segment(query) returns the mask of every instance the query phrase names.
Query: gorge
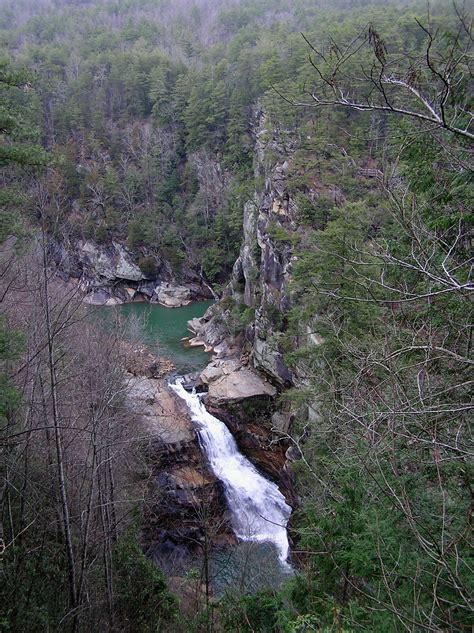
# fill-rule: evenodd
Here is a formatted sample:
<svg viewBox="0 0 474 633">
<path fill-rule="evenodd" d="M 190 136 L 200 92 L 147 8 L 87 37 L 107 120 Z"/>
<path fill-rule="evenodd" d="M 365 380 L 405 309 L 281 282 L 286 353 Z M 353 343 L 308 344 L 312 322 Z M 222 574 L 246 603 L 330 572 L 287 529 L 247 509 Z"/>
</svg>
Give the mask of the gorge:
<svg viewBox="0 0 474 633">
<path fill-rule="evenodd" d="M 184 633 L 378 633 L 471 631 L 474 613 L 472 561 L 473 215 L 473 21 L 468 0 L 231 0 L 0 0 L 0 603 L 0 631 L 7 633 Z"/>
<path fill-rule="evenodd" d="M 151 352 L 148 363 L 153 363 L 153 357 L 170 359 L 173 364 L 167 371 L 171 376 L 175 373 L 182 374 L 168 383 L 169 389 L 185 402 L 191 420 L 197 432 L 205 460 L 200 468 L 209 469 L 222 485 L 225 502 L 216 512 L 231 517 L 228 521 L 233 532 L 239 540 L 274 544 L 282 567 L 266 565 L 266 573 L 271 575 L 271 583 L 291 572 L 291 567 L 285 563 L 290 554 L 286 525 L 292 510 L 277 486 L 264 476 L 240 453 L 236 443 L 225 424 L 206 411 L 202 399 L 206 397 L 206 391 L 196 395 L 193 384 L 200 381 L 199 376 L 209 371 L 210 356 L 196 347 L 184 347 L 183 335 L 187 330 L 188 321 L 199 317 L 209 306 L 209 302 L 197 302 L 184 307 L 171 308 L 140 302 L 111 307 L 107 306 L 97 312 L 107 330 L 121 321 L 125 335 L 135 349 L 143 350 L 143 344 Z M 175 497 L 175 506 L 183 502 L 179 498 L 186 489 L 196 491 L 199 484 L 207 486 L 210 480 L 194 471 L 197 455 L 192 451 L 186 451 L 178 457 L 171 456 L 156 474 L 158 481 L 174 481 L 174 489 L 170 489 L 171 498 Z M 153 395 L 153 379 L 139 374 L 148 373 L 145 366 L 139 365 L 139 371 L 132 369 L 136 377 L 128 379 L 134 410 L 137 414 L 150 418 L 149 406 L 154 400 L 163 404 L 165 385 L 161 378 L 160 397 Z M 160 535 L 147 529 L 147 539 L 155 553 L 153 557 L 158 564 L 163 562 L 157 554 L 165 543 L 167 548 L 189 548 L 190 552 L 196 550 L 193 540 L 172 531 Z M 153 426 L 154 444 L 173 442 L 171 428 L 179 423 L 168 403 L 168 419 L 165 425 L 158 415 Z M 199 505 L 207 500 L 195 498 L 193 502 L 195 518 L 189 515 L 187 521 L 196 523 L 196 530 L 202 529 Z M 229 574 L 234 583 L 243 583 L 238 574 L 238 563 L 229 563 L 235 567 Z M 253 566 L 260 553 L 254 549 L 248 555 L 248 565 Z M 259 454 L 270 447 L 263 445 L 253 455 L 254 462 L 259 466 Z M 241 393 L 243 401 L 259 395 L 254 391 Z M 254 573 L 253 586 L 266 586 L 263 577 L 258 580 Z M 176 465 L 181 473 L 186 472 L 189 486 L 177 475 Z M 212 586 L 222 586 L 222 581 L 211 580 Z M 216 524 L 222 519 L 218 515 L 210 518 Z M 251 420 L 243 419 L 244 432 Z M 161 514 L 161 521 L 165 520 L 166 506 Z M 182 550 L 183 560 L 191 557 Z M 280 472 L 269 473 L 278 478 Z M 220 534 L 215 540 L 219 546 Z"/>
</svg>

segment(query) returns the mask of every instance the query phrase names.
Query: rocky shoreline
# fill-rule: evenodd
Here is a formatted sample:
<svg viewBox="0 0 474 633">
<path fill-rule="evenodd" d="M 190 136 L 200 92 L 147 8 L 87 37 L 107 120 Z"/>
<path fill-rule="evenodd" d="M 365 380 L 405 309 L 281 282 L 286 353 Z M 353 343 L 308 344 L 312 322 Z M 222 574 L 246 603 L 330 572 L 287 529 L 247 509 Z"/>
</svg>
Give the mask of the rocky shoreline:
<svg viewBox="0 0 474 633">
<path fill-rule="evenodd" d="M 224 548 L 236 543 L 230 524 L 222 486 L 210 470 L 199 444 L 198 436 L 185 407 L 168 386 L 167 379 L 173 372 L 172 362 L 155 357 L 146 347 L 124 344 L 126 376 L 127 405 L 132 413 L 141 419 L 144 431 L 143 448 L 150 474 L 144 510 L 142 545 L 149 556 L 165 570 L 189 567 L 208 541 L 213 548 Z M 278 485 L 290 504 L 295 505 L 290 443 L 284 436 L 289 426 L 274 406 L 279 387 L 273 379 L 252 366 L 250 354 L 245 352 L 245 337 L 230 335 L 223 325 L 221 305 L 215 304 L 200 318 L 191 320 L 188 325 L 191 335 L 183 344 L 202 347 L 213 354 L 212 360 L 198 375 L 189 377 L 189 383 L 205 393 L 205 402 L 209 410 L 226 424 L 233 434 L 242 453 Z M 156 255 L 133 253 L 121 243 L 97 244 L 85 239 L 70 244 L 51 243 L 58 279 L 78 290 L 86 304 L 111 306 L 140 301 L 155 303 L 171 308 L 185 306 L 196 300 L 215 298 L 206 280 L 190 269 L 182 271 L 178 281 L 167 263 Z"/>
<path fill-rule="evenodd" d="M 163 570 L 187 569 L 202 552 L 208 540 L 211 548 L 226 548 L 237 543 L 230 524 L 227 508 L 221 484 L 210 470 L 199 444 L 198 436 L 185 406 L 169 388 L 166 377 L 172 374 L 173 367 L 169 360 L 158 359 L 145 348 L 128 344 L 126 357 L 128 405 L 133 413 L 140 416 L 145 432 L 144 450 L 151 473 L 144 513 L 142 544 L 147 553 Z M 207 392 L 205 398 L 209 411 L 223 421 L 233 434 L 242 453 L 270 478 L 276 482 L 291 505 L 295 503 L 288 442 L 277 441 L 271 427 L 276 388 L 243 363 L 244 359 L 218 359 L 215 354 L 212 362 L 197 376 L 189 377 L 190 381 L 196 381 L 197 388 Z"/>
<path fill-rule="evenodd" d="M 191 334 L 188 345 L 202 345 L 206 351 L 213 351 L 211 362 L 197 375 L 192 377 L 197 389 L 205 392 L 204 401 L 208 410 L 225 423 L 235 438 L 241 452 L 263 472 L 277 483 L 290 504 L 294 507 L 297 503 L 292 465 L 299 455 L 288 435 L 293 416 L 289 411 L 282 410 L 276 399 L 281 388 L 273 376 L 269 376 L 252 365 L 252 354 L 246 351 L 245 339 L 242 335 L 230 336 L 226 331 L 222 308 L 218 303 L 208 309 L 203 317 L 193 319 L 187 324 Z"/>
<path fill-rule="evenodd" d="M 145 250 L 133 252 L 123 244 L 115 241 L 104 244 L 98 244 L 89 240 L 77 240 L 69 243 L 49 242 L 50 253 L 55 264 L 58 277 L 66 284 L 77 287 L 83 297 L 84 302 L 93 305 L 117 305 L 138 301 L 145 301 L 162 305 L 171 308 L 185 306 L 196 300 L 216 298 L 212 289 L 203 276 L 191 268 L 184 267 L 177 279 L 168 262 L 156 254 Z"/>
</svg>

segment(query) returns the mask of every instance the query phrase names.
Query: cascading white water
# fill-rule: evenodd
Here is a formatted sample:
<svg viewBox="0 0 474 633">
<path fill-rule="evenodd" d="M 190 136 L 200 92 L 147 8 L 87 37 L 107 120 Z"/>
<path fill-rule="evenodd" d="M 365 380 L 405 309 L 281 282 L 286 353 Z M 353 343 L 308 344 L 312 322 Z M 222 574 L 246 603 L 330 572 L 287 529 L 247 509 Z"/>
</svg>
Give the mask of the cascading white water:
<svg viewBox="0 0 474 633">
<path fill-rule="evenodd" d="M 276 546 L 281 561 L 285 562 L 289 553 L 289 545 L 286 526 L 291 513 L 291 508 L 276 485 L 265 478 L 257 470 L 239 451 L 236 442 L 224 423 L 209 413 L 194 390 L 191 394 L 184 389 L 182 379 L 178 378 L 176 382 L 170 385 L 174 392 L 185 401 L 190 411 L 192 421 L 196 423 L 202 447 L 206 454 L 212 470 L 218 479 L 222 481 L 226 497 L 231 514 L 233 530 L 238 538 L 245 541 L 270 542 Z"/>
</svg>

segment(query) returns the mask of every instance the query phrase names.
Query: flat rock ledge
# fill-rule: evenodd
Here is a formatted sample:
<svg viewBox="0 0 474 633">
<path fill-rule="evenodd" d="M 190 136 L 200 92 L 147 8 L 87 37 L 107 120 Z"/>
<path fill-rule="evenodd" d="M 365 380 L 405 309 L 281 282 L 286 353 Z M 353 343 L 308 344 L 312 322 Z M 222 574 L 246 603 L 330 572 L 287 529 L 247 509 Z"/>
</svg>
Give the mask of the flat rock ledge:
<svg viewBox="0 0 474 633">
<path fill-rule="evenodd" d="M 155 289 L 155 297 L 152 297 L 152 302 L 156 302 L 165 307 L 173 308 L 185 306 L 192 302 L 191 290 L 187 287 L 174 285 L 166 282 L 158 285 Z"/>
<path fill-rule="evenodd" d="M 188 570 L 206 538 L 203 516 L 204 508 L 215 523 L 212 544 L 217 547 L 225 547 L 236 541 L 227 519 L 226 506 L 221 484 L 211 472 L 199 446 L 197 434 L 186 407 L 169 388 L 165 380 L 136 376 L 129 373 L 127 377 L 127 402 L 130 409 L 142 419 L 143 441 L 151 474 L 144 509 L 144 523 L 142 533 L 142 544 L 146 552 L 161 568 L 165 573 Z"/>
<path fill-rule="evenodd" d="M 106 287 L 90 288 L 84 283 L 80 284 L 81 289 L 85 294 L 83 301 L 88 304 L 99 306 L 113 306 L 131 302 L 142 301 L 149 301 L 152 303 L 157 303 L 165 307 L 172 308 L 182 307 L 188 305 L 195 299 L 201 297 L 197 288 L 177 285 L 167 282 L 162 282 L 157 284 L 147 283 L 140 283 L 135 287 L 125 285 L 118 287 Z"/>
<path fill-rule="evenodd" d="M 276 388 L 254 371 L 246 367 L 241 367 L 228 373 L 223 370 L 220 376 L 216 373 L 214 379 L 208 383 L 208 393 L 207 398 L 210 405 L 217 406 L 239 402 L 248 398 L 265 397 L 274 397 L 277 393 Z M 221 369 L 209 367 L 204 371 L 205 379 L 209 378 L 211 372 Z"/>
<path fill-rule="evenodd" d="M 260 398 L 272 398 L 277 395 L 277 389 L 261 373 L 249 366 L 249 357 L 242 355 L 242 342 L 232 338 L 228 339 L 224 336 L 221 328 L 216 326 L 215 314 L 217 307 L 213 304 L 207 311 L 204 317 L 192 319 L 188 323 L 188 328 L 194 336 L 187 341 L 187 345 L 192 346 L 202 345 L 206 351 L 213 351 L 213 359 L 201 373 L 198 380 L 197 386 L 207 388 L 207 395 L 206 400 L 209 405 L 215 407 L 236 403 L 247 399 Z"/>
<path fill-rule="evenodd" d="M 154 444 L 159 443 L 169 445 L 193 442 L 196 438 L 195 430 L 185 408 L 175 397 L 166 384 L 165 380 L 161 380 L 128 374 L 127 379 L 127 388 L 128 404 L 132 411 L 140 416 L 143 421 L 147 436 Z"/>
</svg>

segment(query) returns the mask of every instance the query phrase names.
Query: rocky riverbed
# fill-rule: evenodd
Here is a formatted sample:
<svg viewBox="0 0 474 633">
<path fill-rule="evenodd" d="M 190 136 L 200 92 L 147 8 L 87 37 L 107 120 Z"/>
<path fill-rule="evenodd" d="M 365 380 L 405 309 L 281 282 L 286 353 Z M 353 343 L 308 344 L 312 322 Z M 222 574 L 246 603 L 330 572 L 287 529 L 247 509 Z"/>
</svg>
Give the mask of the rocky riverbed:
<svg viewBox="0 0 474 633">
<path fill-rule="evenodd" d="M 215 550 L 235 545 L 236 539 L 232 531 L 222 486 L 211 471 L 202 452 L 196 431 L 186 407 L 169 387 L 167 377 L 174 373 L 171 361 L 158 358 L 143 346 L 126 344 L 125 358 L 128 406 L 133 413 L 141 418 L 143 431 L 143 447 L 151 473 L 144 511 L 143 545 L 149 556 L 165 570 L 188 569 L 202 553 L 207 543 Z M 293 503 L 291 469 L 287 458 L 288 442 L 276 441 L 271 428 L 271 419 L 276 388 L 237 359 L 220 360 L 216 358 L 200 374 L 197 381 L 201 388 L 209 390 L 205 397 L 210 411 L 225 423 L 233 434 L 242 453 L 264 473 L 278 483 L 289 502 Z"/>
<path fill-rule="evenodd" d="M 227 520 L 227 512 L 220 483 L 210 470 L 202 454 L 195 429 L 185 406 L 169 388 L 165 376 L 173 369 L 170 361 L 159 359 L 143 348 L 137 348 L 130 345 L 126 357 L 126 382 L 127 404 L 133 414 L 140 416 L 143 433 L 142 443 L 150 470 L 150 477 L 144 510 L 143 545 L 149 556 L 165 570 L 185 569 L 190 566 L 196 554 L 200 554 L 207 532 L 212 532 L 212 545 L 223 547 L 236 542 Z"/>
</svg>

